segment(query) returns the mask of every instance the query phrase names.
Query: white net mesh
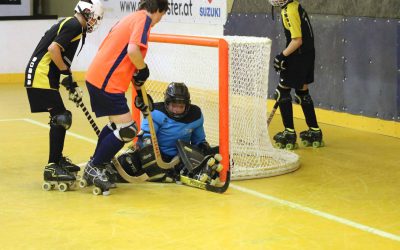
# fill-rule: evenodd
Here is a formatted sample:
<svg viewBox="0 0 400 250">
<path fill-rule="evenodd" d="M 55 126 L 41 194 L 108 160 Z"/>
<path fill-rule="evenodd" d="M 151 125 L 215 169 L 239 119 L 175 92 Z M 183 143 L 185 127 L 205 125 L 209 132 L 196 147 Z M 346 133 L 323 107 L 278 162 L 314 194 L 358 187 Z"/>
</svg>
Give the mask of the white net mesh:
<svg viewBox="0 0 400 250">
<path fill-rule="evenodd" d="M 223 37 L 229 43 L 229 107 L 220 108 L 229 108 L 230 118 L 230 132 L 229 145 L 231 160 L 231 169 L 232 179 L 245 179 L 258 178 L 278 175 L 294 171 L 299 167 L 299 157 L 294 153 L 273 148 L 271 144 L 266 124 L 267 116 L 266 103 L 267 99 L 268 75 L 271 41 L 265 38 L 245 37 Z M 176 44 L 151 43 L 149 52 L 146 58 L 151 73 L 150 80 L 146 85 L 155 102 L 163 100 L 163 94 L 169 82 L 183 82 L 189 87 L 192 103 L 201 107 L 205 120 L 204 125 L 208 141 L 212 145 L 219 145 L 219 115 L 218 48 Z"/>
</svg>

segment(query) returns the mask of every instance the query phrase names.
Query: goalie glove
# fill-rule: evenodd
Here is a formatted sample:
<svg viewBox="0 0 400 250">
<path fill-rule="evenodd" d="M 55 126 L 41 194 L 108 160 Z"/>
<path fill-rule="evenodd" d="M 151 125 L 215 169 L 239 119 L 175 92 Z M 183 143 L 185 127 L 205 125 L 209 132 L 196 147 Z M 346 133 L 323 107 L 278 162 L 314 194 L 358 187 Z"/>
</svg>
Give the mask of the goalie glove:
<svg viewBox="0 0 400 250">
<path fill-rule="evenodd" d="M 60 81 L 61 85 L 62 85 L 69 91 L 73 90 L 77 87 L 77 83 L 73 81 L 72 74 L 70 70 L 68 69 L 66 70 L 64 70 L 60 71 Z"/>
<path fill-rule="evenodd" d="M 287 66 L 287 61 L 286 63 L 287 57 L 283 55 L 283 52 L 280 53 L 280 54 L 275 57 L 274 62 L 274 69 L 278 72 L 286 70 Z"/>
<path fill-rule="evenodd" d="M 136 71 L 133 76 L 134 84 L 139 87 L 141 87 L 146 81 L 149 76 L 149 70 L 147 64 L 146 64 L 144 68 Z"/>
<path fill-rule="evenodd" d="M 143 95 L 141 90 L 137 90 L 137 95 L 135 98 L 135 107 L 139 109 L 143 113 L 144 117 L 147 117 L 149 114 L 149 110 L 150 112 L 154 110 L 153 105 L 153 101 L 152 97 L 148 94 L 147 95 L 149 102 L 149 107 L 146 105 L 145 104 L 143 99 Z"/>
</svg>

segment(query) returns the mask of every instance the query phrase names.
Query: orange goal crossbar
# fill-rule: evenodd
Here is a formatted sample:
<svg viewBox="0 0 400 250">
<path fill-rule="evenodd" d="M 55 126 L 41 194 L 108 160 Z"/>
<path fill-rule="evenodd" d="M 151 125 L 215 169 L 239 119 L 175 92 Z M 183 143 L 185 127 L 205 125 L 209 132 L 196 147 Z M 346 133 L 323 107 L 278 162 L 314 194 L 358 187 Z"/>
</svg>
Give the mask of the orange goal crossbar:
<svg viewBox="0 0 400 250">
<path fill-rule="evenodd" d="M 163 34 L 151 34 L 149 38 L 149 42 L 178 44 L 218 48 L 219 61 L 218 66 L 219 64 L 219 145 L 220 153 L 223 157 L 222 164 L 224 168 L 220 177 L 221 181 L 226 181 L 226 173 L 229 168 L 229 95 L 229 60 L 228 43 L 222 38 L 218 38 L 194 36 Z M 134 120 L 140 125 L 140 112 L 134 112 Z M 136 96 L 136 93 L 132 94 Z"/>
</svg>

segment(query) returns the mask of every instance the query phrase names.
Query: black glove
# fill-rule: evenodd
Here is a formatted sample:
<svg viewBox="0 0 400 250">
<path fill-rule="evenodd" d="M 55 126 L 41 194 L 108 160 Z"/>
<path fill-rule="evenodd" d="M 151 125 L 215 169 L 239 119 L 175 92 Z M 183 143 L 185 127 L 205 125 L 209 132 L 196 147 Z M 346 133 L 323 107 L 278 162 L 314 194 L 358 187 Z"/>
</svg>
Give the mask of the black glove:
<svg viewBox="0 0 400 250">
<path fill-rule="evenodd" d="M 139 87 L 143 85 L 149 76 L 149 70 L 146 63 L 145 68 L 136 71 L 133 76 L 134 84 Z"/>
<path fill-rule="evenodd" d="M 274 69 L 278 72 L 286 70 L 287 66 L 287 57 L 282 54 L 284 53 L 281 53 L 275 57 L 274 62 Z"/>
<path fill-rule="evenodd" d="M 142 90 L 137 90 L 137 95 L 135 98 L 135 107 L 139 109 L 143 113 L 144 117 L 147 117 L 149 113 L 149 111 L 150 109 L 150 112 L 154 110 L 153 105 L 153 101 L 152 97 L 148 94 L 147 95 L 149 103 L 149 108 L 148 110 L 147 104 L 146 106 L 143 100 Z"/>
<path fill-rule="evenodd" d="M 67 90 L 71 92 L 72 91 L 78 86 L 76 82 L 73 80 L 71 71 L 68 69 L 66 70 L 64 70 L 60 71 L 60 81 L 61 85 L 63 85 Z"/>
</svg>

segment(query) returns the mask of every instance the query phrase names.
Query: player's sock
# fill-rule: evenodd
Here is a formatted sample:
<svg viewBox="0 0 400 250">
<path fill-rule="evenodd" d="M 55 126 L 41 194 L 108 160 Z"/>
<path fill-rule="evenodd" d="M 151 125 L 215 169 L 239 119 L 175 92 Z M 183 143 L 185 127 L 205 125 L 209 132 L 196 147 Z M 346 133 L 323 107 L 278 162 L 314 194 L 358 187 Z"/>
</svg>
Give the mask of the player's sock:
<svg viewBox="0 0 400 250">
<path fill-rule="evenodd" d="M 113 130 L 109 124 L 108 124 L 104 126 L 100 133 L 98 137 L 98 141 L 96 147 L 94 155 L 95 155 L 98 149 L 100 144 L 104 138 L 113 132 Z"/>
<path fill-rule="evenodd" d="M 294 128 L 293 116 L 292 99 L 290 93 L 291 89 L 286 89 L 279 86 L 278 86 L 277 90 L 278 89 L 280 93 L 279 107 L 281 112 L 282 118 L 283 123 L 285 128 L 295 129 Z"/>
<path fill-rule="evenodd" d="M 301 105 L 308 127 L 313 128 L 319 128 L 315 112 L 313 101 L 310 95 L 309 94 L 309 90 L 296 90 L 296 101 Z"/>
<path fill-rule="evenodd" d="M 116 155 L 120 149 L 124 146 L 124 143 L 115 136 L 114 133 L 109 133 L 99 144 L 96 153 L 95 153 L 92 161 L 93 165 L 99 165 L 106 162 L 110 162 L 112 157 Z"/>
<path fill-rule="evenodd" d="M 66 131 L 67 130 L 63 127 L 59 126 L 50 126 L 49 139 L 49 148 L 50 146 L 49 152 L 49 156 L 48 163 L 58 163 L 62 156 L 62 152 L 63 150 Z M 54 111 L 56 110 L 51 110 L 49 115 L 53 116 L 61 112 L 60 110 Z"/>
</svg>

